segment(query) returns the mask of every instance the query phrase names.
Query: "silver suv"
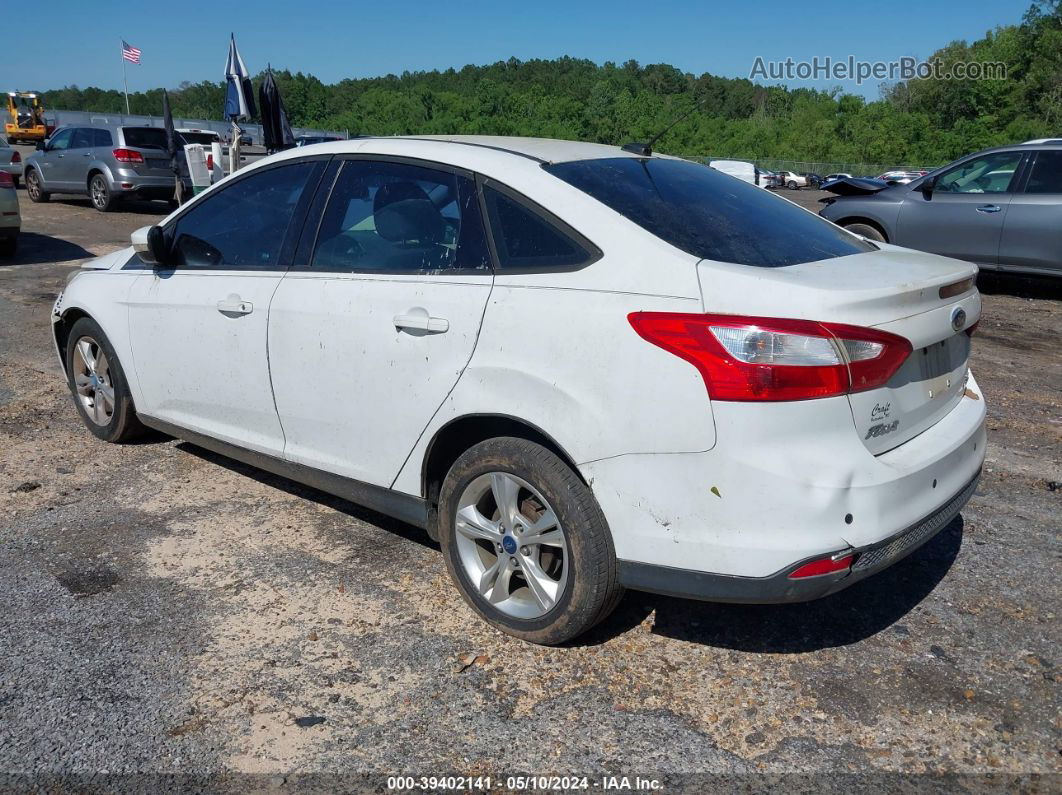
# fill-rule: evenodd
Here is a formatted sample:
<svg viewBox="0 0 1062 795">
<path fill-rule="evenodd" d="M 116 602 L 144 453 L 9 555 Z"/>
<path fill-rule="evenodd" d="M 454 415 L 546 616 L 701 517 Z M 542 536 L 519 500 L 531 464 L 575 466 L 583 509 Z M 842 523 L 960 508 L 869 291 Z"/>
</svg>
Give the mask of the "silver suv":
<svg viewBox="0 0 1062 795">
<path fill-rule="evenodd" d="M 175 181 L 170 158 L 166 150 L 166 134 L 162 128 L 137 126 L 97 126 L 66 126 L 57 130 L 25 161 L 24 176 L 28 195 L 33 202 L 46 202 L 52 193 L 71 193 L 89 196 L 95 208 L 102 212 L 113 210 L 119 200 L 126 198 L 173 200 Z M 192 192 L 182 148 L 178 154 L 178 169 L 187 192 Z"/>
</svg>

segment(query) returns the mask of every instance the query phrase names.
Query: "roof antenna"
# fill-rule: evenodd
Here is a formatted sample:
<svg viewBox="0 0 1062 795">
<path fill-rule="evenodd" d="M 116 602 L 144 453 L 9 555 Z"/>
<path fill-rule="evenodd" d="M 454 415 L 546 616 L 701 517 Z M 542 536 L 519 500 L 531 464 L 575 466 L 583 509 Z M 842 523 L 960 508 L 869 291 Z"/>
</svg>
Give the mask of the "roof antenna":
<svg viewBox="0 0 1062 795">
<path fill-rule="evenodd" d="M 646 143 L 635 143 L 635 142 L 624 144 L 621 149 L 644 157 L 648 157 L 652 155 L 652 148 L 655 143 L 675 126 L 687 118 L 702 107 L 708 100 L 707 96 L 694 105 L 691 109 L 672 121 Z"/>
</svg>

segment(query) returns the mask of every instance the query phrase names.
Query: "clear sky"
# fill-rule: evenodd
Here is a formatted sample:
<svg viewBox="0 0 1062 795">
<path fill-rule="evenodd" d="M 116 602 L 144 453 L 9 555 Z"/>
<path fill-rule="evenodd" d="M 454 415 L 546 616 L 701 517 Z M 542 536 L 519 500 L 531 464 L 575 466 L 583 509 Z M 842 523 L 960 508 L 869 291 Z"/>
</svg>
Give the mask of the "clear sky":
<svg viewBox="0 0 1062 795">
<path fill-rule="evenodd" d="M 557 0 L 417 2 L 413 0 L 354 0 L 349 2 L 270 0 L 164 3 L 61 0 L 40 4 L 10 2 L 16 24 L 7 24 L 0 60 L 1 90 L 47 89 L 71 84 L 121 89 L 120 36 L 143 51 L 143 64 L 127 67 L 130 91 L 175 86 L 184 80 L 222 80 L 230 29 L 252 74 L 267 65 L 314 74 L 328 84 L 341 79 L 489 63 L 514 56 L 520 59 L 572 56 L 603 62 L 671 63 L 684 71 L 747 78 L 757 55 L 769 60 L 810 60 L 813 56 L 891 61 L 903 56 L 924 58 L 953 39 L 975 40 L 997 25 L 1017 23 L 1030 0 L 891 0 L 871 3 L 858 0 L 732 0 L 723 3 L 662 1 L 631 3 L 615 0 Z M 825 88 L 840 84 L 849 90 L 876 99 L 877 83 L 793 82 L 787 84 Z"/>
</svg>

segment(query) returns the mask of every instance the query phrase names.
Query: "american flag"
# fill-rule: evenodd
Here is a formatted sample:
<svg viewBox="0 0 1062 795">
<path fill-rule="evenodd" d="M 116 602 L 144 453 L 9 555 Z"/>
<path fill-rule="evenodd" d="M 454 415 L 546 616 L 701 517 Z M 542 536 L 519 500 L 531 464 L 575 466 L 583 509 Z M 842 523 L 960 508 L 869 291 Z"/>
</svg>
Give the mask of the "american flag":
<svg viewBox="0 0 1062 795">
<path fill-rule="evenodd" d="M 140 64 L 141 50 L 130 45 L 122 39 L 122 58 L 135 64 Z"/>
</svg>

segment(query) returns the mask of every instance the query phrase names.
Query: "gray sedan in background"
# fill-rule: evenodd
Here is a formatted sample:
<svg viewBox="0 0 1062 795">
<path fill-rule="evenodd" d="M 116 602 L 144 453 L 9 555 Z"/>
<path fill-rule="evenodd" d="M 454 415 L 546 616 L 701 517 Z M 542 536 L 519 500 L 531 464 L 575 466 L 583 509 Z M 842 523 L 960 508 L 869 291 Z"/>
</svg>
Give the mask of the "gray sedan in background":
<svg viewBox="0 0 1062 795">
<path fill-rule="evenodd" d="M 840 180 L 826 187 L 829 191 L 848 194 L 825 199 L 820 215 L 864 237 L 974 262 L 984 269 L 1011 271 L 1037 275 L 1062 276 L 1062 143 L 1032 142 L 987 150 L 964 157 L 908 184 L 884 186 L 861 180 Z"/>
</svg>

